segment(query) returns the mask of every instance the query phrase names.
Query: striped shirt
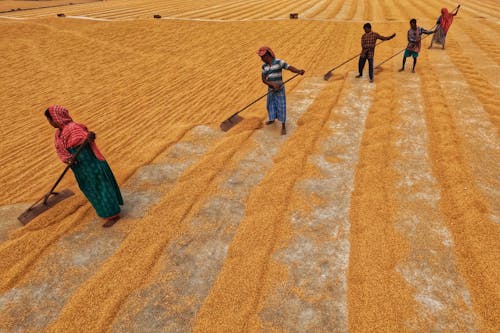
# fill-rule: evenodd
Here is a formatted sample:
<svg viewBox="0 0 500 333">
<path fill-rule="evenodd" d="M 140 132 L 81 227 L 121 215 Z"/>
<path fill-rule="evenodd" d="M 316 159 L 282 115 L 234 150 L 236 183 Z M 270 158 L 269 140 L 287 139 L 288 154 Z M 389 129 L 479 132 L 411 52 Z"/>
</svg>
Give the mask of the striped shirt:
<svg viewBox="0 0 500 333">
<path fill-rule="evenodd" d="M 279 84 L 283 83 L 282 74 L 282 69 L 288 69 L 289 65 L 283 60 L 275 58 L 274 58 L 271 66 L 265 62 L 262 66 L 262 74 L 265 76 L 266 80 L 267 80 L 273 83 L 279 83 Z"/>
</svg>

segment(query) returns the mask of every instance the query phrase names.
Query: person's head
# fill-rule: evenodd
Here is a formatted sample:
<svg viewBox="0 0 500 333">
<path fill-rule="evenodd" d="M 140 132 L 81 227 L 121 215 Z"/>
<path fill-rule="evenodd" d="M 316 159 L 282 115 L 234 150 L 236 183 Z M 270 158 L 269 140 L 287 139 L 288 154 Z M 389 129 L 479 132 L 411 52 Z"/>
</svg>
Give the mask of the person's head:
<svg viewBox="0 0 500 333">
<path fill-rule="evenodd" d="M 73 121 L 72 120 L 72 119 L 69 115 L 69 113 L 67 109 L 61 106 L 55 105 L 46 109 L 44 113 L 48 121 L 53 127 L 62 129 L 65 125 Z"/>
<path fill-rule="evenodd" d="M 273 58 L 269 52 L 266 52 L 262 57 L 261 55 L 261 60 L 266 63 L 271 64 L 273 59 Z"/>
<path fill-rule="evenodd" d="M 59 127 L 54 121 L 51 115 L 50 116 L 50 112 L 49 109 L 46 109 L 44 113 L 47 119 L 47 120 L 50 124 L 51 125 L 55 128 L 59 128 Z"/>
<path fill-rule="evenodd" d="M 366 34 L 367 33 L 371 31 L 371 24 L 369 23 L 365 23 L 363 27 L 363 28 Z"/>
<path fill-rule="evenodd" d="M 261 46 L 257 52 L 257 53 L 261 58 L 262 61 L 266 63 L 271 64 L 273 60 L 275 57 L 275 55 L 271 48 L 270 48 L 266 46 Z"/>
<path fill-rule="evenodd" d="M 415 18 L 412 18 L 410 21 L 410 25 L 412 29 L 416 29 L 417 27 L 417 22 Z"/>
<path fill-rule="evenodd" d="M 448 9 L 446 8 L 442 8 L 441 11 L 442 16 L 443 15 L 447 15 L 448 13 Z"/>
</svg>

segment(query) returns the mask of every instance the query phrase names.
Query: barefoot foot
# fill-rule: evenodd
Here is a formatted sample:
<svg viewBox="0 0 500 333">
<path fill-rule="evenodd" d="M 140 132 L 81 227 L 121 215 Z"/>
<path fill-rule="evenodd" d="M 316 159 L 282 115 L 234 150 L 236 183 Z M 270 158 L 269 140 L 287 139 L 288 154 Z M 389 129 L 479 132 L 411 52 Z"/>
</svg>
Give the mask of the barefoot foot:
<svg viewBox="0 0 500 333">
<path fill-rule="evenodd" d="M 107 228 L 112 226 L 120 219 L 120 215 L 116 215 L 106 219 L 106 221 L 102 226 L 102 227 Z"/>
</svg>

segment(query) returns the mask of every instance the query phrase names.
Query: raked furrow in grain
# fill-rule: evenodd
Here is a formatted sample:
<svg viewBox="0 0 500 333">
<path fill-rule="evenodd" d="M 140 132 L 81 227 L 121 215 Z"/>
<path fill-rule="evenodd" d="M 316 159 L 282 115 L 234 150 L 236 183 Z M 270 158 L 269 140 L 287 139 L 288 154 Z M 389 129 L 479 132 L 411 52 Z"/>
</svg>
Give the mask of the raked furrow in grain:
<svg viewBox="0 0 500 333">
<path fill-rule="evenodd" d="M 209 291 L 218 274 L 234 235 L 245 213 L 245 204 L 251 191 L 256 187 L 273 164 L 274 157 L 286 141 L 277 138 L 279 128 L 269 126 L 253 134 L 248 141 L 238 147 L 239 151 L 227 162 L 227 166 L 214 181 L 217 185 L 217 190 L 204 200 L 195 213 L 183 222 L 186 226 L 186 230 L 170 242 L 155 265 L 154 273 L 146 285 L 134 291 L 123 305 L 113 325 L 113 331 L 119 332 L 132 330 L 149 331 L 161 331 L 167 329 L 186 331 L 192 326 L 195 315 Z M 297 121 L 306 112 L 325 83 L 317 78 L 303 80 L 288 96 L 289 135 L 293 135 Z"/>
<path fill-rule="evenodd" d="M 493 21 L 497 21 L 497 23 L 500 18 L 500 14 L 498 12 L 498 3 L 488 5 L 478 1 L 474 2 L 470 1 L 466 1 L 468 2 L 463 2 L 459 12 L 463 12 L 467 15 L 469 15 L 474 18 L 486 18 Z M 454 8 L 453 4 L 449 4 L 451 8 Z M 455 5 L 456 7 L 456 2 Z"/>
<path fill-rule="evenodd" d="M 500 49 L 495 40 L 497 33 L 495 30 L 481 23 L 483 22 L 460 21 L 456 26 L 453 26 L 453 30 L 450 29 L 450 35 L 459 43 L 461 48 L 467 56 L 471 57 L 471 53 L 480 52 L 481 59 L 474 59 L 474 63 L 482 67 L 494 65 L 497 69 L 500 64 Z M 493 85 L 500 86 L 500 78 L 498 78 L 498 72 L 492 68 L 487 72 L 493 76 L 487 75 L 487 79 L 493 79 Z"/>
<path fill-rule="evenodd" d="M 258 314 L 263 326 L 281 331 L 346 331 L 348 326 L 347 319 L 347 269 L 349 261 L 350 237 L 349 211 L 351 194 L 354 189 L 354 172 L 358 159 L 359 146 L 375 86 L 363 81 L 355 80 L 352 71 L 348 76 L 336 104 L 331 111 L 328 121 L 324 125 L 315 149 L 316 153 L 308 156 L 304 173 L 296 183 L 290 195 L 290 206 L 285 217 L 288 221 L 291 234 L 285 246 L 277 248 L 272 254 L 273 261 L 282 265 L 285 272 L 284 278 L 262 296 Z M 309 206 L 311 202 L 315 202 L 314 207 Z"/>
<path fill-rule="evenodd" d="M 59 318 L 49 330 L 56 331 L 85 327 L 90 330 L 101 330 L 110 326 L 114 320 L 117 312 L 130 293 L 140 287 L 144 283 L 143 272 L 155 269 L 167 245 L 189 230 L 191 220 L 199 215 L 205 204 L 216 192 L 221 175 L 229 167 L 227 162 L 241 155 L 240 151 L 252 136 L 254 129 L 239 131 L 230 136 L 225 137 L 194 166 L 189 169 L 160 201 L 156 207 L 134 227 L 115 253 L 102 267 L 99 271 L 77 289 L 70 300 L 65 306 Z M 302 97 L 302 103 L 296 103 L 296 109 L 298 114 L 305 112 L 307 108 Z M 279 137 L 279 129 L 269 128 L 269 135 L 275 135 Z M 125 288 L 116 289 L 112 288 L 117 282 Z M 79 315 L 79 319 L 75 321 L 74 316 L 75 310 Z M 82 313 L 81 301 L 87 305 Z M 123 266 L 123 259 L 127 260 L 127 265 Z M 248 123 L 254 128 L 253 120 Z M 309 81 L 305 79 L 304 83 L 306 87 Z M 96 317 L 99 308 L 101 315 Z M 131 270 L 138 274 L 130 274 Z M 105 294 L 100 292 L 106 290 Z M 96 282 L 99 288 L 95 287 Z"/>
<path fill-rule="evenodd" d="M 363 21 L 374 21 L 374 30 L 385 36 L 396 31 L 398 37 L 377 47 L 375 57 L 378 64 L 405 46 L 410 17 L 426 28 L 433 26 L 442 6 L 452 10 L 457 4 L 450 0 L 438 4 L 429 0 L 324 1 L 160 0 L 111 0 L 87 4 L 0 14 L 0 57 L 3 62 L 0 93 L 3 109 L 0 136 L 0 182 L 0 331 L 202 331 L 425 331 L 498 332 L 499 296 L 499 169 L 498 59 L 495 44 L 499 26 L 497 0 L 465 1 L 450 30 L 445 50 L 427 49 L 431 36 L 424 41 L 415 75 L 408 69 L 400 74 L 401 55 L 376 70 L 375 84 L 353 78 L 357 59 L 336 70 L 328 83 L 321 78 L 326 71 L 359 52 Z M 50 188 L 63 168 L 53 149 L 53 130 L 42 115 L 45 108 L 53 103 L 67 106 L 73 117 L 97 133 L 97 141 L 122 187 L 126 202 L 123 220 L 110 229 L 103 229 L 90 205 L 80 192 L 70 172 L 59 186 L 73 189 L 77 194 L 20 229 L 15 216 Z M 279 124 L 258 129 L 266 115 L 264 98 L 241 114 L 246 120 L 227 133 L 218 132 L 219 123 L 267 91 L 260 79 L 262 62 L 254 51 L 266 44 L 291 65 L 307 70 L 305 75 L 287 83 L 289 135 L 279 136 Z M 92 21 L 55 17 L 59 13 L 109 21 Z M 299 12 L 299 20 L 288 20 L 290 12 Z M 153 21 L 152 14 L 160 14 L 166 19 Z M 30 19 L 1 19 L 8 16 Z"/>
<path fill-rule="evenodd" d="M 500 77 L 499 64 L 487 53 L 480 48 L 457 26 L 456 33 L 461 34 L 461 38 L 453 38 L 453 41 L 448 46 L 454 48 L 448 53 L 452 54 L 459 50 L 462 57 L 466 58 L 468 62 L 474 64 L 475 71 L 474 76 L 484 81 L 488 86 L 490 91 L 496 95 L 500 94 Z M 463 70 L 467 72 L 461 65 L 457 63 L 458 70 Z M 433 54 L 439 54 L 440 50 L 434 50 Z"/>
<path fill-rule="evenodd" d="M 312 18 L 316 18 L 319 16 L 324 15 L 324 14 L 332 4 L 331 0 L 324 0 L 320 2 L 318 2 L 313 6 L 311 7 L 299 14 L 301 16 L 299 17 Z"/>
<path fill-rule="evenodd" d="M 475 96 L 473 91 L 469 86 L 462 73 L 455 67 L 446 53 L 438 52 L 428 55 L 436 72 L 446 71 L 448 75 L 439 79 L 442 91 L 446 91 L 447 104 L 455 111 L 455 120 L 459 131 L 462 135 L 469 158 L 468 162 L 476 179 L 474 182 L 488 201 L 488 206 L 491 219 L 500 225 L 500 166 L 494 157 L 500 153 L 500 140 L 498 130 L 491 122 L 488 114 L 484 109 L 481 103 Z"/>
<path fill-rule="evenodd" d="M 464 104 L 457 112 L 449 103 L 448 94 L 457 88 L 462 89 L 466 87 L 463 81 L 454 83 L 445 78 L 438 76 L 434 70 L 421 71 L 422 88 L 426 110 L 426 120 L 429 138 L 429 152 L 432 162 L 434 174 L 439 185 L 441 194 L 439 209 L 452 237 L 458 270 L 467 284 L 476 316 L 476 325 L 479 331 L 494 331 L 498 324 L 497 316 L 499 312 L 498 285 L 493 277 L 498 276 L 498 268 L 495 263 L 500 253 L 498 245 L 499 232 L 498 225 L 492 219 L 492 211 L 488 204 L 488 198 L 484 197 L 481 176 L 475 174 L 477 170 L 474 165 L 473 157 L 481 154 L 469 150 L 477 144 L 478 140 L 485 140 L 489 147 L 490 137 L 472 138 L 468 134 L 470 130 L 464 130 L 467 114 L 479 112 L 471 118 L 483 117 L 481 110 L 466 109 L 468 104 Z M 451 65 L 443 62 L 444 53 L 439 54 L 423 53 L 428 62 L 433 58 L 437 63 L 441 62 L 445 66 Z M 475 98 L 459 93 L 462 103 L 472 103 L 469 107 L 474 107 Z M 495 155 L 481 158 L 498 159 L 498 154 Z M 451 75 L 457 77 L 450 66 Z M 479 244 L 487 250 L 479 250 Z M 436 67 L 433 60 L 432 68 Z"/>
<path fill-rule="evenodd" d="M 343 2 L 340 1 L 330 0 L 328 6 L 323 12 L 319 13 L 315 16 L 315 18 L 322 19 L 332 19 L 336 17 L 341 10 L 343 6 Z"/>
<path fill-rule="evenodd" d="M 423 101 L 419 76 L 413 75 L 403 80 L 395 89 L 396 95 L 406 97 L 399 100 L 397 107 L 398 115 L 394 124 L 398 136 L 394 144 L 399 153 L 390 166 L 396 170 L 396 182 L 394 194 L 397 198 L 394 212 L 395 228 L 406 237 L 409 249 L 407 258 L 396 265 L 396 269 L 415 291 L 413 296 L 416 304 L 415 314 L 408 318 L 407 324 L 411 331 L 452 331 L 471 332 L 475 330 L 475 314 L 472 308 L 471 298 L 466 283 L 456 267 L 455 249 L 452 237 L 439 210 L 440 191 L 433 173 L 431 161 L 428 151 L 429 146 Z"/>
<path fill-rule="evenodd" d="M 283 275 L 272 258 L 272 254 L 288 239 L 289 221 L 287 212 L 289 205 L 291 191 L 299 177 L 303 174 L 306 160 L 316 145 L 336 100 L 338 85 L 343 80 L 332 81 L 335 90 L 324 88 L 311 106 L 309 111 L 299 120 L 299 126 L 294 134 L 288 139 L 275 159 L 272 167 L 259 184 L 252 190 L 246 203 L 245 214 L 232 241 L 218 277 L 198 313 L 194 325 L 194 332 L 203 332 L 257 330 L 262 327 L 259 315 L 260 303 L 265 295 L 272 291 Z"/>
<path fill-rule="evenodd" d="M 496 128 L 497 134 L 500 127 L 500 116 L 498 115 L 497 108 L 500 99 L 498 95 L 498 89 L 497 85 L 493 86 L 490 83 L 491 79 L 485 79 L 483 75 L 484 71 L 479 68 L 461 49 L 459 44 L 452 39 L 447 44 L 447 48 L 446 53 L 451 61 L 456 67 L 456 69 L 463 73 L 463 77 L 468 83 L 470 88 L 479 100 L 483 107 L 487 112 L 491 121 Z M 493 72 L 489 75 L 497 76 L 499 74 Z"/>
<path fill-rule="evenodd" d="M 356 21 L 362 21 L 365 19 L 363 18 L 365 11 L 365 5 L 364 0 L 358 0 L 356 4 L 356 8 L 352 16 L 351 20 Z"/>
<path fill-rule="evenodd" d="M 212 14 L 216 14 L 220 12 L 223 12 L 227 10 L 231 10 L 239 7 L 246 8 L 252 5 L 245 1 L 238 0 L 238 1 L 231 2 L 213 5 L 205 8 L 197 9 L 183 12 L 173 16 L 179 18 L 212 18 Z"/>
<path fill-rule="evenodd" d="M 41 250 L 36 252 L 32 247 L 23 256 L 23 261 L 30 257 L 29 270 L 17 264 L 13 269 L 3 269 L 5 276 L 11 275 L 15 277 L 9 281 L 2 280 L 2 285 L 11 286 L 10 290 L 0 294 L 0 315 L 3 319 L 0 328 L 9 331 L 39 331 L 44 329 L 55 320 L 64 305 L 76 289 L 98 270 L 101 264 L 114 253 L 128 233 L 160 199 L 161 195 L 168 191 L 184 172 L 192 165 L 223 135 L 221 131 L 204 126 L 197 126 L 190 130 L 164 153 L 158 156 L 153 163 L 141 167 L 122 187 L 125 203 L 122 220 L 109 232 L 103 232 L 93 211 L 87 207 L 80 209 L 86 212 L 82 222 L 69 228 L 60 228 L 72 217 L 62 218 L 57 224 L 47 227 L 44 231 L 52 235 L 57 234 L 58 238 L 37 239 L 39 233 L 33 233 L 18 237 L 4 243 L 0 248 L 0 252 L 15 247 L 21 251 L 25 245 L 35 241 Z M 65 233 L 53 232 L 57 230 Z"/>
</svg>

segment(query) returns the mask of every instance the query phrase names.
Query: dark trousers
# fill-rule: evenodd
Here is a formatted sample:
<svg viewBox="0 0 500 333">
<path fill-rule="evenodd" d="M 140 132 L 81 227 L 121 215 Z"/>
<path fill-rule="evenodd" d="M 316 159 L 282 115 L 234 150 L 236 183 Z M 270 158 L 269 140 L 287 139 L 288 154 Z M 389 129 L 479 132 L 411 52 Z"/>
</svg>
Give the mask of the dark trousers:
<svg viewBox="0 0 500 333">
<path fill-rule="evenodd" d="M 362 76 L 363 71 L 366 61 L 367 60 L 368 60 L 369 66 L 369 78 L 372 79 L 373 79 L 374 75 L 374 70 L 373 65 L 374 59 L 372 58 L 368 58 L 360 56 L 358 64 L 359 74 L 360 75 Z"/>
</svg>

